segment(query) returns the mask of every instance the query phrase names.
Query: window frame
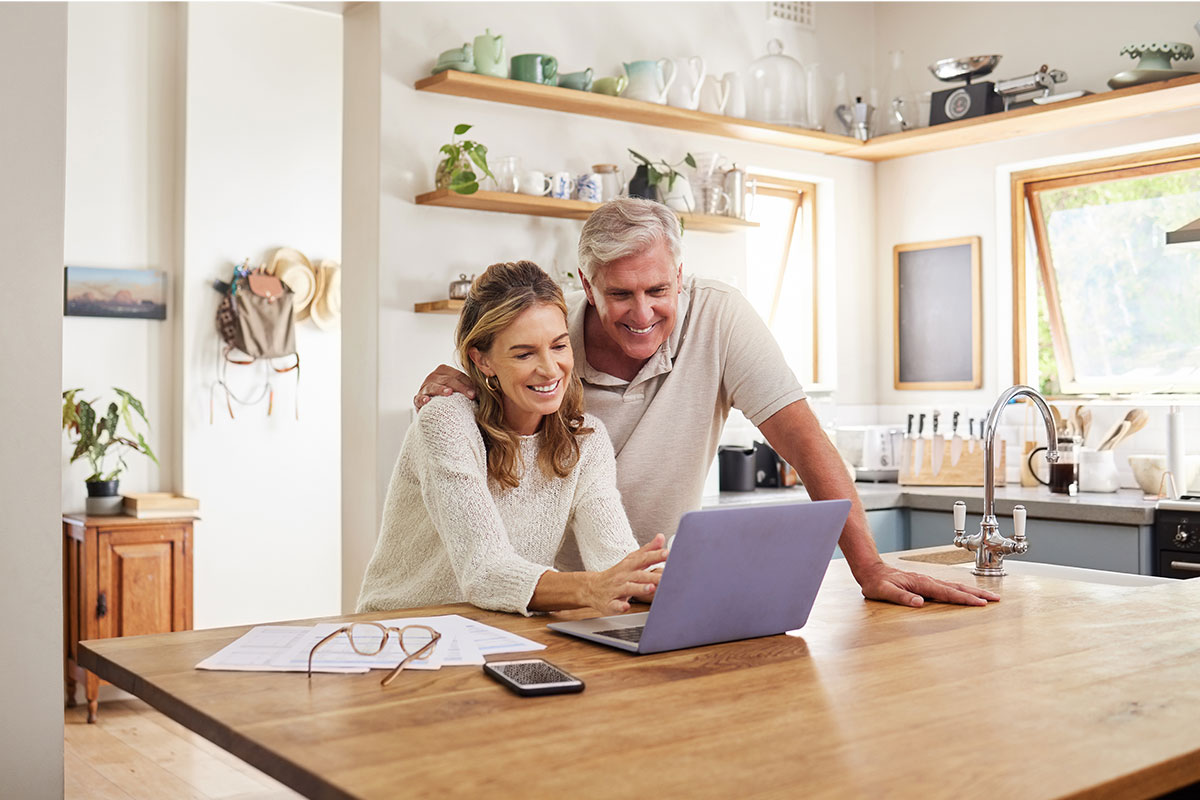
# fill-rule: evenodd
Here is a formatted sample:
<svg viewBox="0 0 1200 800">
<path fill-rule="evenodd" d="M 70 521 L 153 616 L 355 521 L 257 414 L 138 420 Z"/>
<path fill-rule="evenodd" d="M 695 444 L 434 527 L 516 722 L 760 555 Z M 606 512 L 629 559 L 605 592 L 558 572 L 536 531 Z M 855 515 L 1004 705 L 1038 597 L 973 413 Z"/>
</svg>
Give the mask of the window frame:
<svg viewBox="0 0 1200 800">
<path fill-rule="evenodd" d="M 1044 227 L 1032 197 L 1039 189 L 1049 189 L 1200 168 L 1200 143 L 1182 146 L 1014 172 L 1010 175 L 1010 187 L 1013 276 L 1013 379 L 1016 384 L 1028 384 L 1031 377 L 1030 352 L 1031 333 L 1036 338 L 1036 320 L 1031 324 L 1029 317 L 1029 271 L 1026 259 L 1028 228 L 1032 225 L 1035 249 L 1046 252 Z M 1076 384 L 1066 331 L 1063 327 L 1058 303 L 1056 275 L 1052 271 L 1052 265 L 1039 256 L 1038 268 L 1042 273 L 1051 335 L 1055 343 L 1063 395 L 1073 397 L 1089 394 L 1109 394 L 1132 395 L 1153 393 L 1153 389 L 1143 388 L 1131 391 L 1096 391 L 1087 387 L 1065 392 L 1066 384 Z M 1058 358 L 1058 352 L 1065 354 L 1065 358 Z"/>
<path fill-rule="evenodd" d="M 753 193 L 796 201 L 792 211 L 792 218 L 780 263 L 777 268 L 775 286 L 772 296 L 771 307 L 766 321 L 768 328 L 772 327 L 776 317 L 789 261 L 796 246 L 805 247 L 800 254 L 808 262 L 811 274 L 812 373 L 810 385 L 819 385 L 821 381 L 819 335 L 819 274 L 817 256 L 816 184 L 798 179 L 780 177 L 761 173 L 750 169 L 747 173 L 747 185 L 752 188 Z M 802 225 L 800 244 L 796 243 L 797 223 Z"/>
</svg>

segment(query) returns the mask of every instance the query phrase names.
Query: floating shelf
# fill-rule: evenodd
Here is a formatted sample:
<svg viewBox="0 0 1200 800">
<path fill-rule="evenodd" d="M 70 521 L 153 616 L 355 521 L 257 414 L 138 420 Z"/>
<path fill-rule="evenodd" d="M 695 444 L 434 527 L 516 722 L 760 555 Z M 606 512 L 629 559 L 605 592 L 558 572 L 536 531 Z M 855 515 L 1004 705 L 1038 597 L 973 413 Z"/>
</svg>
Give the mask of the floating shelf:
<svg viewBox="0 0 1200 800">
<path fill-rule="evenodd" d="M 414 311 L 417 313 L 433 313 L 451 315 L 458 315 L 463 307 L 464 301 L 460 299 L 446 299 L 429 302 L 414 303 Z"/>
<path fill-rule="evenodd" d="M 485 211 L 584 220 L 600 205 L 595 203 L 505 192 L 479 191 L 469 195 L 461 195 L 444 188 L 420 195 L 416 199 L 417 204 L 449 207 Z M 685 231 L 728 232 L 757 228 L 757 223 L 733 217 L 679 213 Z"/>
<path fill-rule="evenodd" d="M 763 123 L 599 94 L 468 73 L 446 71 L 416 82 L 419 90 L 624 121 L 872 161 L 878 161 L 1049 132 L 1144 115 L 1200 106 L 1200 75 L 1187 76 L 1043 105 L 1039 105 L 875 138 L 864 143 L 850 137 Z"/>
<path fill-rule="evenodd" d="M 836 154 L 862 147 L 862 143 L 851 137 L 757 122 L 750 120 L 676 108 L 671 106 L 521 81 L 447 70 L 416 82 L 417 90 L 586 115 L 818 152 Z"/>
</svg>

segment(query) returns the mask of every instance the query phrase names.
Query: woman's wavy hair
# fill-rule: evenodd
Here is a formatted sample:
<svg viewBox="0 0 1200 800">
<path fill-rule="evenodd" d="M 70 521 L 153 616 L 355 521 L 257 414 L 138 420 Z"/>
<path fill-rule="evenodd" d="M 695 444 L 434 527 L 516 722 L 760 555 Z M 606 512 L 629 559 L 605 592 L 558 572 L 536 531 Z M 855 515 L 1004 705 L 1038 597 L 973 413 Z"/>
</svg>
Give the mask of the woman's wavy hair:
<svg viewBox="0 0 1200 800">
<path fill-rule="evenodd" d="M 526 310 L 540 304 L 554 305 L 566 318 L 567 308 L 560 287 L 535 263 L 528 261 L 491 264 L 473 283 L 461 311 L 456 331 L 457 357 L 474 385 L 477 398 L 476 419 L 486 445 L 489 477 L 506 490 L 518 486 L 521 463 L 519 435 L 505 425 L 501 390 L 489 387 L 484 374 L 469 356 L 471 347 L 487 353 L 499 334 Z M 578 462 L 580 453 L 579 438 L 592 433 L 593 429 L 584 427 L 582 385 L 573 368 L 560 406 L 556 412 L 543 418 L 538 462 L 545 476 L 566 477 Z"/>
</svg>

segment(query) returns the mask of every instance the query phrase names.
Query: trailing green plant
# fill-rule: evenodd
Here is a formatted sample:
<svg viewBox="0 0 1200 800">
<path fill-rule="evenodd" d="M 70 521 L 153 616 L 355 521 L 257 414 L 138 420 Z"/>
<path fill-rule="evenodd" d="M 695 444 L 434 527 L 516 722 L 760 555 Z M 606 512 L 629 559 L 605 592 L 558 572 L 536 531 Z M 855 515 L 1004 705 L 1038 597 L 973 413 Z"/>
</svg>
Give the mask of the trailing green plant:
<svg viewBox="0 0 1200 800">
<path fill-rule="evenodd" d="M 472 194 L 479 190 L 479 179 L 471 165 L 477 167 L 485 176 L 495 179 L 487 164 L 487 147 L 477 142 L 469 140 L 458 141 L 457 137 L 466 134 L 473 126 L 468 124 L 457 124 L 454 129 L 451 143 L 442 145 L 439 152 L 445 154 L 445 158 L 438 165 L 435 177 L 435 187 L 440 188 L 447 188 L 459 194 Z"/>
<path fill-rule="evenodd" d="M 696 169 L 696 163 L 691 153 L 686 153 L 682 161 L 673 165 L 664 160 L 652 161 L 629 147 L 628 151 L 633 159 L 647 167 L 649 186 L 656 186 L 666 179 L 668 193 L 673 190 L 675 181 L 681 174 L 676 168 L 683 164 Z"/>
<path fill-rule="evenodd" d="M 158 460 L 141 432 L 135 428 L 131 409 L 142 419 L 148 432 L 150 425 L 141 402 L 123 389 L 113 387 L 121 402 L 110 402 L 104 415 L 98 415 L 93 405 L 97 400 L 77 400 L 76 395 L 84 389 L 63 391 L 62 426 L 75 448 L 70 459 L 71 464 L 85 456 L 91 465 L 92 474 L 84 480 L 89 483 L 113 480 L 128 466 L 123 457 L 124 451 L 142 452 L 158 465 Z M 116 456 L 117 467 L 105 473 L 105 459 Z M 128 434 L 123 436 L 117 429 L 122 421 Z"/>
</svg>

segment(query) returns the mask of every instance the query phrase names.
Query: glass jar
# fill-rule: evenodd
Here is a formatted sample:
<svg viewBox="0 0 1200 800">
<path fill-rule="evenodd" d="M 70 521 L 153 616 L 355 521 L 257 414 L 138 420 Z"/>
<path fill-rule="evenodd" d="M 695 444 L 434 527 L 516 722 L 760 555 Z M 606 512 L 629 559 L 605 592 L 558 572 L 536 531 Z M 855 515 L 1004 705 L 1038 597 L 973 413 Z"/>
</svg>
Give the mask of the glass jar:
<svg viewBox="0 0 1200 800">
<path fill-rule="evenodd" d="M 746 71 L 746 96 L 747 118 L 771 124 L 803 127 L 807 125 L 806 113 L 806 72 L 801 63 L 783 53 L 783 43 L 777 39 L 772 39 L 768 45 L 768 54 L 752 62 Z"/>
<path fill-rule="evenodd" d="M 881 105 L 877 105 L 878 133 L 896 133 L 921 127 L 922 123 L 919 100 L 904 70 L 903 51 L 895 50 L 889 53 L 890 68 Z"/>
</svg>

